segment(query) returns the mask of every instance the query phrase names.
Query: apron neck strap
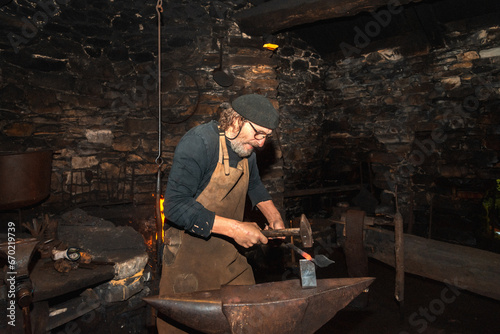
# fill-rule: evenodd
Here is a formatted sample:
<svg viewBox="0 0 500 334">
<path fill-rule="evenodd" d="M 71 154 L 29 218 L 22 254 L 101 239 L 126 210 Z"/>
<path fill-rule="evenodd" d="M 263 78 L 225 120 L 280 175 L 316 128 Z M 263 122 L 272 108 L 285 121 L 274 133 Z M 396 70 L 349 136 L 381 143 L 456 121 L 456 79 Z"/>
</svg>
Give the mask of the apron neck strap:
<svg viewBox="0 0 500 334">
<path fill-rule="evenodd" d="M 225 175 L 230 175 L 229 157 L 226 143 L 226 139 L 224 131 L 221 131 L 219 127 L 219 163 L 223 163 Z"/>
</svg>

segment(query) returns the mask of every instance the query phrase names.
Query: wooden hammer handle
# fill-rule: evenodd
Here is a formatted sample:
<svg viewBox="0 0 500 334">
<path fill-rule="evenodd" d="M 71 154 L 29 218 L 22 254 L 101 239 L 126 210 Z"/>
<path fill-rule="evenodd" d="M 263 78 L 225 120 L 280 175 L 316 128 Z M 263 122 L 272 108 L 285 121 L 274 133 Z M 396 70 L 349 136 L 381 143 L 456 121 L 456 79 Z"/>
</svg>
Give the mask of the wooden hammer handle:
<svg viewBox="0 0 500 334">
<path fill-rule="evenodd" d="M 299 236 L 300 232 L 300 228 L 284 228 L 286 229 L 267 230 L 263 230 L 261 231 L 263 235 L 269 238 L 276 237 L 296 236 Z"/>
</svg>

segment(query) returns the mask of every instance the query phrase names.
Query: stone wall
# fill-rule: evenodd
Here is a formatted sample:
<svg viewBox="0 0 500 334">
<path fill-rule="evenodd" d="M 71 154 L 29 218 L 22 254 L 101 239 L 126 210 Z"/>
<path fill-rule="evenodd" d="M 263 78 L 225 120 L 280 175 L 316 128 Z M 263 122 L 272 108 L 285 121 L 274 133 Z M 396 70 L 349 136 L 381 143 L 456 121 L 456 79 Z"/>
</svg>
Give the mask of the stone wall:
<svg viewBox="0 0 500 334">
<path fill-rule="evenodd" d="M 323 176 L 321 143 L 322 144 L 324 134 L 320 131 L 325 116 L 325 112 L 323 76 L 327 66 L 318 54 L 305 43 L 289 34 L 282 36 L 280 43 L 281 47 L 277 50 L 278 64 L 276 71 L 279 82 L 278 95 L 281 117 L 280 130 L 281 145 L 283 153 L 282 157 L 284 176 L 284 192 L 285 200 L 284 204 L 289 218 L 297 217 L 313 208 L 304 208 L 303 197 L 286 197 L 289 192 L 295 190 L 318 188 L 325 187 L 328 183 Z"/>
<path fill-rule="evenodd" d="M 176 144 L 186 131 L 196 125 L 217 118 L 218 106 L 241 94 L 254 92 L 268 95 L 277 105 L 275 63 L 269 50 L 262 49 L 260 40 L 242 35 L 235 24 L 226 17 L 239 7 L 231 2 L 179 1 L 163 3 L 161 34 L 162 72 L 161 80 L 162 122 L 161 148 L 159 144 L 157 54 L 158 22 L 155 3 L 139 3 L 131 1 L 46 1 L 39 2 L 15 1 L 1 8 L 0 65 L 0 146 L 2 152 L 21 152 L 50 148 L 54 153 L 51 196 L 44 204 L 65 208 L 76 205 L 116 203 L 154 204 L 157 170 L 161 169 L 163 187 L 166 182 Z M 281 167 L 272 167 L 279 152 L 277 145 L 271 145 L 261 164 L 264 179 L 273 195 L 282 191 Z M 235 79 L 230 87 L 218 86 L 211 74 L 219 65 L 219 49 L 222 42 L 224 49 L 223 66 Z M 160 148 L 162 159 L 157 159 Z"/>
<path fill-rule="evenodd" d="M 469 236 L 484 228 L 483 198 L 500 176 L 498 154 L 499 142 L 500 51 L 498 47 L 500 32 L 498 26 L 474 31 L 448 31 L 446 47 L 410 55 L 400 55 L 397 48 L 365 54 L 359 57 L 340 60 L 325 73 L 325 104 L 324 119 L 319 130 L 323 155 L 319 154 L 325 183 L 333 179 L 339 184 L 346 182 L 372 182 L 368 188 L 381 204 L 373 210 L 385 214 L 393 196 L 397 193 L 399 208 L 415 233 L 449 238 L 449 230 L 464 230 Z M 472 244 L 477 241 L 467 238 L 464 242 Z M 430 228 L 433 219 L 436 226 Z"/>
</svg>

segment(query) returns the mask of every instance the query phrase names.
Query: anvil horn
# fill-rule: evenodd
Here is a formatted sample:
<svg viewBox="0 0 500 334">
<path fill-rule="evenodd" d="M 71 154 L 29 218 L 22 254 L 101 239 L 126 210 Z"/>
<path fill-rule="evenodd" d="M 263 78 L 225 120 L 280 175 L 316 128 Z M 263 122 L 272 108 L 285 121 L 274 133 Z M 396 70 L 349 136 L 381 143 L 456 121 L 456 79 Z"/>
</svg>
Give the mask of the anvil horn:
<svg viewBox="0 0 500 334">
<path fill-rule="evenodd" d="M 240 334 L 247 333 L 272 334 L 276 333 L 291 334 L 301 333 L 306 334 L 315 332 L 372 283 L 374 278 L 369 277 L 355 278 L 321 279 L 317 281 L 317 288 L 307 289 L 302 289 L 299 280 L 292 280 L 243 286 L 224 286 L 217 290 L 178 294 L 172 297 L 152 297 L 144 298 L 145 301 L 170 318 L 205 333 L 227 333 Z"/>
<path fill-rule="evenodd" d="M 163 314 L 172 319 L 204 333 L 230 333 L 229 323 L 222 311 L 221 290 L 202 291 L 187 293 L 177 294 L 172 297 L 163 297 L 157 296 L 142 298 L 146 302 Z"/>
</svg>

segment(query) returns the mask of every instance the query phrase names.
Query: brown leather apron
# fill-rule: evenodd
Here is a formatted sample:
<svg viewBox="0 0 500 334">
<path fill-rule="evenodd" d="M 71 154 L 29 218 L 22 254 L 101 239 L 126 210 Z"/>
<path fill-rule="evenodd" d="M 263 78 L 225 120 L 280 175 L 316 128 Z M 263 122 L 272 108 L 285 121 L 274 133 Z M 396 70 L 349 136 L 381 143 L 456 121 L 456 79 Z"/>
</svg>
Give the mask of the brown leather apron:
<svg viewBox="0 0 500 334">
<path fill-rule="evenodd" d="M 207 239 L 194 236 L 173 227 L 167 230 L 165 239 L 166 243 L 164 250 L 162 275 L 160 283 L 160 296 L 170 295 L 178 293 L 217 289 L 222 285 L 246 285 L 255 283 L 252 269 L 244 256 L 240 254 L 230 239 L 220 235 L 212 235 Z M 217 215 L 242 221 L 243 217 L 249 180 L 248 159 L 242 159 L 235 168 L 229 166 L 229 160 L 224 133 L 219 133 L 219 160 L 209 183 L 196 200 L 209 210 Z M 158 333 L 185 333 L 180 331 L 161 319 L 157 320 Z"/>
</svg>

